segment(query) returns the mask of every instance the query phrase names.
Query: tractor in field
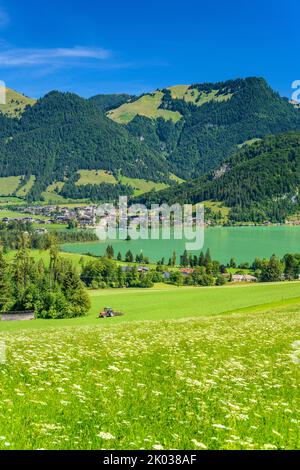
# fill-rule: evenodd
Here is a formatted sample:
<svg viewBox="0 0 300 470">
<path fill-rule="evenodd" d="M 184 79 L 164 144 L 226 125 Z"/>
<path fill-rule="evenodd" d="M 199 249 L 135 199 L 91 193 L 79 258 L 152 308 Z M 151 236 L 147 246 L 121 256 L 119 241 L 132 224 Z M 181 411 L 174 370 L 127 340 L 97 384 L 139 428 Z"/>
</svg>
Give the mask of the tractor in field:
<svg viewBox="0 0 300 470">
<path fill-rule="evenodd" d="M 124 315 L 122 314 L 124 313 L 115 311 L 110 307 L 104 307 L 104 310 L 99 313 L 99 318 L 110 318 L 115 316 L 119 316 Z"/>
</svg>

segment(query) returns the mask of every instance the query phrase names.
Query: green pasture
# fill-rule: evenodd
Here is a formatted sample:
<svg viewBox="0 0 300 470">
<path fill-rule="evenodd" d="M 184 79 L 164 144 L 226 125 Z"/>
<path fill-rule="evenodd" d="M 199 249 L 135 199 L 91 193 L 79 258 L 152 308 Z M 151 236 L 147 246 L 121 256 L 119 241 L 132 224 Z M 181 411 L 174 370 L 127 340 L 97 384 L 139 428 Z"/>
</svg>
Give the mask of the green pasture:
<svg viewBox="0 0 300 470">
<path fill-rule="evenodd" d="M 62 320 L 35 320 L 31 322 L 0 322 L 0 331 L 17 330 L 21 328 L 35 328 L 42 329 L 50 327 L 92 325 L 107 326 L 120 323 L 130 323 L 136 321 L 154 321 L 202 317 L 221 314 L 244 309 L 260 309 L 264 307 L 277 306 L 300 302 L 300 282 L 286 282 L 284 283 L 271 283 L 251 285 L 232 285 L 213 287 L 178 287 L 161 284 L 151 289 L 138 289 L 132 288 L 92 290 L 88 291 L 91 299 L 92 306 L 90 311 L 85 317 Z M 124 316 L 101 320 L 96 317 L 104 306 L 110 306 L 115 310 L 123 312 Z M 81 257 L 85 260 L 91 259 L 87 256 L 62 254 L 72 260 L 80 267 Z M 38 259 L 39 252 L 35 252 L 34 258 Z M 48 258 L 44 257 L 45 264 L 49 263 Z"/>
<path fill-rule="evenodd" d="M 142 321 L 119 323 L 114 319 L 100 320 L 94 324 L 69 322 L 70 327 L 49 329 L 29 330 L 18 329 L 1 335 L 2 348 L 0 400 L 0 449 L 131 449 L 252 450 L 299 449 L 299 352 L 297 348 L 300 324 L 299 303 L 257 312 L 243 312 L 220 316 L 202 316 L 195 305 L 193 319 L 184 318 L 158 320 L 156 293 L 152 292 L 154 317 L 155 321 L 145 321 L 149 314 L 152 301 L 140 294 L 139 310 L 134 314 Z M 217 292 L 242 292 L 246 295 L 245 288 L 222 288 Z M 177 302 L 181 295 L 187 300 L 184 289 L 176 291 Z M 197 289 L 204 304 L 207 291 Z M 161 319 L 169 310 L 168 305 L 163 305 Z M 134 292 L 130 300 L 139 299 Z M 216 305 L 221 300 L 216 294 Z"/>
</svg>

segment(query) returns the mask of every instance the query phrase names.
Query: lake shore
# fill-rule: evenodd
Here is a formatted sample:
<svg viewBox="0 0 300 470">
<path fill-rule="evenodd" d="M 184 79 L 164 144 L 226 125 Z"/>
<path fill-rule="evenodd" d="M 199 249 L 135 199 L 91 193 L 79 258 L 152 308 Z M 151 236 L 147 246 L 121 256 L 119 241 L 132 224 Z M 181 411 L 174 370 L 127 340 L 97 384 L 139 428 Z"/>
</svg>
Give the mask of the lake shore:
<svg viewBox="0 0 300 470">
<path fill-rule="evenodd" d="M 204 246 L 195 253 L 210 249 L 212 257 L 222 263 L 227 263 L 233 256 L 237 263 L 252 262 L 256 257 L 263 258 L 269 258 L 273 253 L 280 257 L 289 252 L 294 253 L 300 252 L 300 226 L 294 225 L 273 225 L 271 226 L 244 226 L 222 227 L 206 227 L 204 233 Z M 126 251 L 131 250 L 134 255 L 142 253 L 149 258 L 151 262 L 155 262 L 164 257 L 167 262 L 174 250 L 178 257 L 184 252 L 186 240 L 161 240 L 163 239 L 156 240 L 148 239 L 146 240 L 104 240 L 95 242 L 79 243 L 70 243 L 61 245 L 61 249 L 66 252 L 86 254 L 88 253 L 97 256 L 103 255 L 108 244 L 112 245 L 116 254 L 119 250 L 124 257 Z"/>
</svg>

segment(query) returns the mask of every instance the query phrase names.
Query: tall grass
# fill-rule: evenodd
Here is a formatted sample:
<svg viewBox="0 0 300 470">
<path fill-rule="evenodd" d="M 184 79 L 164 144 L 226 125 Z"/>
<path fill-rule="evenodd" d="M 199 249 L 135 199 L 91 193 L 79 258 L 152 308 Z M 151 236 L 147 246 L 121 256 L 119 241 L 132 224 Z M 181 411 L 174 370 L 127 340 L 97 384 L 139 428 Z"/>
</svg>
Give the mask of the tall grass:
<svg viewBox="0 0 300 470">
<path fill-rule="evenodd" d="M 209 317 L 191 320 L 148 321 L 117 324 L 107 322 L 106 327 L 86 326 L 41 330 L 26 330 L 1 334 L 6 343 L 6 363 L 0 365 L 0 449 L 158 449 L 299 449 L 299 365 L 293 361 L 292 344 L 299 339 L 300 312 L 298 308 L 291 306 L 277 311 Z"/>
</svg>

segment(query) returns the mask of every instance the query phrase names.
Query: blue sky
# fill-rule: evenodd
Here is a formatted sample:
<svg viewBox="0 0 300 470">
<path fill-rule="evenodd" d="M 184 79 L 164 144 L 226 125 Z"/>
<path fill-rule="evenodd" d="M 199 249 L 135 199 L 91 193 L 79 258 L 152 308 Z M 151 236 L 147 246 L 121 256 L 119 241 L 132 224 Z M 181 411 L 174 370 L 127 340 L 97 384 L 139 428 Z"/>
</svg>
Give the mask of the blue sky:
<svg viewBox="0 0 300 470">
<path fill-rule="evenodd" d="M 300 78 L 300 43 L 299 39 L 300 13 L 297 0 L 204 0 L 154 0 L 150 1 L 140 0 L 83 0 L 53 0 L 45 2 L 38 0 L 0 0 L 0 80 L 4 80 L 8 86 L 34 97 L 38 97 L 53 89 L 73 91 L 83 96 L 91 96 L 98 93 L 128 92 L 137 94 L 175 84 L 195 83 L 256 75 L 265 77 L 273 87 L 283 95 L 291 96 L 291 82 Z"/>
</svg>

